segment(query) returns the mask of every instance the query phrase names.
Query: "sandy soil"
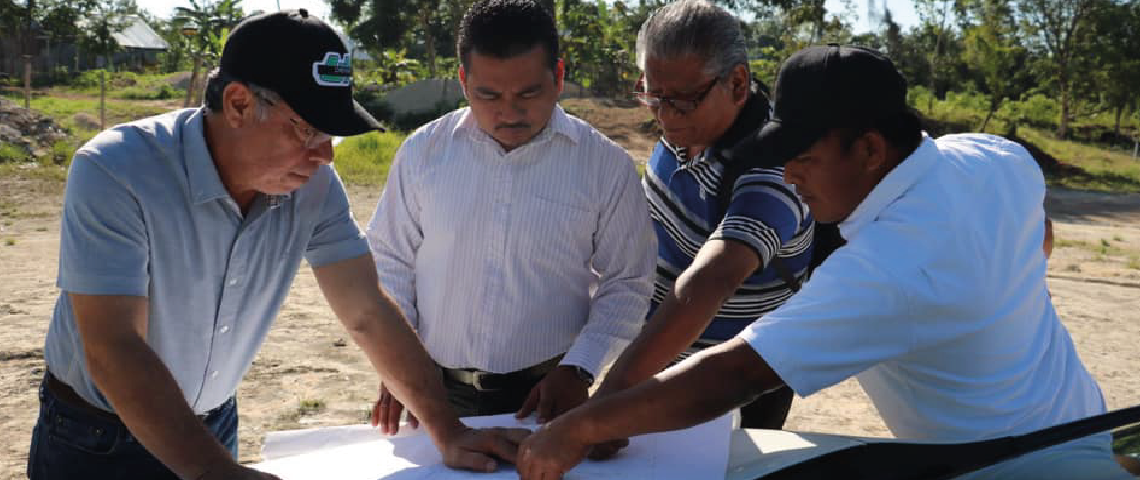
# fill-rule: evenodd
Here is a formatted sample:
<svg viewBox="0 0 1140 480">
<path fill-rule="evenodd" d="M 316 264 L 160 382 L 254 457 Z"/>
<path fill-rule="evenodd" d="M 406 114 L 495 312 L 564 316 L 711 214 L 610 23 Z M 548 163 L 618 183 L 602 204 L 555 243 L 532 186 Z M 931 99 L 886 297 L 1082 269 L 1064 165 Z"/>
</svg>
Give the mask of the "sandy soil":
<svg viewBox="0 0 1140 480">
<path fill-rule="evenodd" d="M 1059 311 L 1083 359 L 1101 385 L 1110 409 L 1140 403 L 1140 297 L 1140 195 L 1106 195 L 1053 190 L 1046 205 L 1055 219 L 1058 245 L 1050 265 L 1050 287 Z M 258 461 L 261 442 L 268 431 L 364 421 L 378 382 L 361 351 L 350 342 L 324 301 L 310 272 L 304 268 L 296 279 L 290 295 L 266 343 L 239 390 L 241 461 Z M 0 405 L 0 480 L 24 478 L 24 465 L 32 426 L 38 409 L 35 391 L 43 375 L 42 345 L 57 292 L 54 284 L 57 268 L 61 185 L 46 182 L 0 178 Z M 859 385 L 850 380 L 793 404 L 788 429 L 868 436 L 889 436 Z M 618 125 L 613 135 L 643 161 L 653 142 L 638 124 L 648 118 L 632 108 L 630 112 L 600 113 Z M 373 189 L 349 189 L 358 221 L 367 223 L 379 193 Z M 577 112 L 606 106 L 596 103 L 571 106 Z"/>
</svg>

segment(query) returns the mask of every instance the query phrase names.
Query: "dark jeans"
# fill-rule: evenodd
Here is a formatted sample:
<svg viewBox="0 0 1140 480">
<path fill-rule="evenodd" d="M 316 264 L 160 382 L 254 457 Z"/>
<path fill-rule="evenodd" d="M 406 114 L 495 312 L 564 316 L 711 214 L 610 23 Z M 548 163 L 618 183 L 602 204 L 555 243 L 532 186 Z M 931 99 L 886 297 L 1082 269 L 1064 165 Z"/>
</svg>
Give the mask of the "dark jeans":
<svg viewBox="0 0 1140 480">
<path fill-rule="evenodd" d="M 481 391 L 470 385 L 452 379 L 444 375 L 444 385 L 447 392 L 448 401 L 460 417 L 473 416 L 493 415 L 516 412 L 521 408 L 532 388 L 542 380 L 542 376 L 526 380 L 512 382 L 501 389 Z"/>
<path fill-rule="evenodd" d="M 34 428 L 26 473 L 31 480 L 83 479 L 88 480 L 178 480 L 177 476 L 146 450 L 133 436 L 121 421 L 94 413 L 63 401 L 54 395 L 42 384 L 39 390 L 40 410 L 37 423 Z M 236 459 L 238 418 L 236 400 L 231 398 L 202 419 L 205 424 Z"/>
</svg>

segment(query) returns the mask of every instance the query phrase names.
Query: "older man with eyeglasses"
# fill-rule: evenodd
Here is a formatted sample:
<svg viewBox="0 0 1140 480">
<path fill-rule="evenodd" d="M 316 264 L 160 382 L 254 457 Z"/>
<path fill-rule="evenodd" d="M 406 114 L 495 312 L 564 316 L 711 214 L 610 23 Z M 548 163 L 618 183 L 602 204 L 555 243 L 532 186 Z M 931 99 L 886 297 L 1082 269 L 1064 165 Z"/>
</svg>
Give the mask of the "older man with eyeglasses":
<svg viewBox="0 0 1140 480">
<path fill-rule="evenodd" d="M 783 182 L 782 168 L 751 168 L 751 158 L 728 159 L 727 151 L 769 119 L 769 105 L 764 86 L 750 75 L 739 18 L 704 0 L 685 0 L 659 8 L 642 26 L 636 42 L 637 61 L 644 74 L 638 84 L 637 97 L 651 110 L 664 132 L 648 163 L 644 184 L 658 241 L 658 267 L 648 324 L 617 361 L 599 390 L 599 398 L 647 379 L 677 359 L 732 338 L 754 320 L 779 306 L 795 292 L 807 274 L 813 246 L 813 217 L 793 188 Z M 742 427 L 781 429 L 790 407 L 793 391 L 783 386 L 742 408 Z"/>
<path fill-rule="evenodd" d="M 76 153 L 70 169 L 63 211 L 58 284 L 61 290 L 45 344 L 46 373 L 40 391 L 40 410 L 27 463 L 30 479 L 275 479 L 236 463 L 238 414 L 234 392 L 265 338 L 302 259 L 307 259 L 330 305 L 386 383 L 424 423 L 448 465 L 484 471 L 495 469 L 496 458 L 510 461 L 525 431 L 477 431 L 465 427 L 447 404 L 439 372 L 396 305 L 381 291 L 366 241 L 354 221 L 343 186 L 332 167 L 331 135 L 356 135 L 381 128 L 352 98 L 350 56 L 334 30 L 302 10 L 259 15 L 243 21 L 232 31 L 223 52 L 220 69 L 209 79 L 204 107 L 181 110 L 120 125 L 99 134 Z"/>
</svg>

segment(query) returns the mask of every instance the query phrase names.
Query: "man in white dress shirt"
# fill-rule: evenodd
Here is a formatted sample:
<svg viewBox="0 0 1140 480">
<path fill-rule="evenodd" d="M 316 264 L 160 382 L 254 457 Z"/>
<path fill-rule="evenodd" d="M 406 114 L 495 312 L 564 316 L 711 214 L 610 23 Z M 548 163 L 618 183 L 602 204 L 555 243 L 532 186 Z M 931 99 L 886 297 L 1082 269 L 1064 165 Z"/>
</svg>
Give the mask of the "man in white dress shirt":
<svg viewBox="0 0 1140 480">
<path fill-rule="evenodd" d="M 832 45 L 798 51 L 782 65 L 775 87 L 774 117 L 736 152 L 785 164 L 785 180 L 794 186 L 820 222 L 837 222 L 847 244 L 833 252 L 797 294 L 730 340 L 705 351 L 635 387 L 586 403 L 544 426 L 520 445 L 518 468 L 522 479 L 556 479 L 585 456 L 591 445 L 649 432 L 676 429 L 706 421 L 783 384 L 804 397 L 855 376 L 897 438 L 937 442 L 967 442 L 1026 433 L 1106 412 L 1101 391 L 1081 361 L 1050 300 L 1045 277 L 1044 176 L 1025 148 L 996 136 L 969 134 L 931 138 L 922 133 L 918 116 L 906 105 L 906 82 L 887 58 L 872 50 Z M 1128 479 L 1112 457 L 1110 435 L 1100 434 L 1045 449 L 969 475 L 970 479 Z M 958 458 L 935 459 L 951 467 Z"/>
<path fill-rule="evenodd" d="M 648 308 L 655 262 L 655 241 L 637 172 L 627 152 L 585 123 L 566 114 L 556 103 L 562 87 L 563 69 L 554 22 L 549 13 L 532 0 L 486 0 L 475 3 L 463 18 L 458 35 L 459 77 L 470 106 L 448 114 L 414 132 L 401 146 L 367 232 L 382 284 L 402 310 L 443 372 L 450 403 L 463 415 L 485 415 L 515 412 L 524 417 L 535 411 L 542 422 L 585 401 L 593 377 L 638 333 Z M 396 432 L 402 407 L 383 387 L 372 417 L 386 432 Z"/>
</svg>

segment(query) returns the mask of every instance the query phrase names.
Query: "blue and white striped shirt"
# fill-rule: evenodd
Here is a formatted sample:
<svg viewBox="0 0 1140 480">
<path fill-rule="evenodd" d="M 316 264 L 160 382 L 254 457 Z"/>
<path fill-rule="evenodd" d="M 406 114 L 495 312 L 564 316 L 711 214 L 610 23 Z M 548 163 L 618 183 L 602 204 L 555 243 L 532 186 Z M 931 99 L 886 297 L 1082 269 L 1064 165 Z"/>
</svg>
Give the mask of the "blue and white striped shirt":
<svg viewBox="0 0 1140 480">
<path fill-rule="evenodd" d="M 701 341 L 721 341 L 732 337 L 757 318 L 781 305 L 794 293 L 770 264 L 772 257 L 778 256 L 798 280 L 804 278 L 810 260 L 814 222 L 808 208 L 796 193 L 794 187 L 783 182 L 783 168 L 755 168 L 745 171 L 736 181 L 727 210 L 720 203 L 719 191 L 725 164 L 713 148 L 707 149 L 695 159 L 685 159 L 683 153 L 661 140 L 649 160 L 643 183 L 658 241 L 657 275 L 654 287 L 652 309 L 656 309 L 673 288 L 676 278 L 688 267 L 703 244 L 710 239 L 731 239 L 752 247 L 764 268 L 750 276 L 722 306 L 714 320 L 701 336 Z"/>
</svg>

